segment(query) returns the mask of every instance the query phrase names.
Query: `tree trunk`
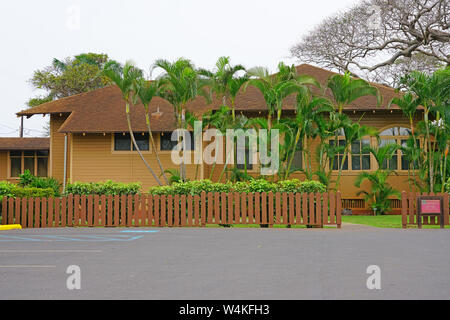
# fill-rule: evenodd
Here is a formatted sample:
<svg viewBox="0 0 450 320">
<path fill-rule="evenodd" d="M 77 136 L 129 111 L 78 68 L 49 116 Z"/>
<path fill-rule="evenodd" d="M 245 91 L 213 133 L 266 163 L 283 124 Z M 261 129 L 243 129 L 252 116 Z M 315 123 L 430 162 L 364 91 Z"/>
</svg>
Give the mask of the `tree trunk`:
<svg viewBox="0 0 450 320">
<path fill-rule="evenodd" d="M 130 111 L 129 104 L 127 101 L 126 106 L 126 116 L 128 127 L 133 144 L 140 157 L 149 171 L 150 171 L 153 176 L 158 184 L 161 186 L 163 185 L 153 170 L 147 162 L 143 156 L 136 142 L 133 131 L 131 126 Z"/>
<path fill-rule="evenodd" d="M 162 177 L 163 175 L 165 182 L 166 180 L 167 185 L 169 185 L 169 182 L 165 174 L 165 171 L 162 165 L 159 155 L 158 151 L 157 151 L 156 147 L 152 133 L 150 121 L 148 112 L 146 112 L 146 120 L 152 146 L 152 148 L 155 153 L 157 161 L 161 171 Z"/>
</svg>

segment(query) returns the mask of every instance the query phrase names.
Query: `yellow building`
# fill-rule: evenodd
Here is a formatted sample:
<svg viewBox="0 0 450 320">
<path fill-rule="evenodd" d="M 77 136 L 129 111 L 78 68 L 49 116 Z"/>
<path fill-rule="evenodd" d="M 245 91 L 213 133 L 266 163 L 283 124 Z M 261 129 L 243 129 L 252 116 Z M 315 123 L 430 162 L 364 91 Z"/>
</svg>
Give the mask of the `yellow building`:
<svg viewBox="0 0 450 320">
<path fill-rule="evenodd" d="M 18 116 L 30 117 L 34 115 L 50 115 L 50 131 L 48 165 L 48 174 L 62 182 L 90 182 L 110 180 L 121 182 L 141 182 L 145 190 L 157 183 L 132 147 L 125 116 L 125 107 L 119 89 L 113 85 L 97 90 L 61 99 L 19 112 Z M 408 137 L 409 121 L 395 105 L 388 109 L 388 103 L 396 94 L 393 89 L 382 85 L 372 84 L 378 87 L 383 98 L 383 105 L 377 106 L 376 97 L 369 96 L 361 98 L 344 108 L 344 112 L 354 119 L 362 119 L 361 124 L 378 128 L 382 140 L 394 140 L 400 143 Z M 160 98 L 154 98 L 150 106 L 152 116 L 152 129 L 159 154 L 165 169 L 179 169 L 171 160 L 171 132 L 176 129 L 173 107 L 166 101 Z M 360 154 L 360 150 L 356 154 L 350 155 L 344 167 L 340 190 L 344 200 L 344 208 L 351 209 L 355 212 L 368 212 L 368 206 L 361 196 L 357 196 L 358 189 L 354 185 L 355 178 L 362 171 L 376 170 L 376 162 L 370 154 Z M 160 171 L 150 143 L 142 105 L 132 106 L 131 113 L 132 126 L 146 160 L 159 176 Z M 264 116 L 267 110 L 262 94 L 254 87 L 249 86 L 246 91 L 239 93 L 236 102 L 236 111 L 249 117 Z M 389 164 L 390 168 L 395 169 L 399 175 L 391 178 L 390 183 L 398 190 L 409 190 L 407 165 L 400 152 Z M 324 84 L 333 73 L 329 71 L 308 65 L 297 66 L 298 73 L 311 75 Z M 14 158 L 9 151 L 0 152 L 0 158 L 2 165 L 2 179 L 14 179 L 18 171 L 11 172 Z M 198 98 L 188 105 L 187 109 L 199 115 L 209 110 L 217 110 L 221 105 L 217 101 L 208 105 L 202 97 Z M 209 178 L 212 165 L 187 165 L 187 178 Z M 292 96 L 285 100 L 282 116 L 294 116 L 295 100 Z M 376 145 L 377 141 L 371 138 L 361 140 L 359 150 L 367 144 Z M 217 181 L 223 165 L 217 165 L 213 179 Z M 311 150 L 315 150 L 319 140 L 307 142 Z M 255 176 L 259 174 L 256 164 L 249 172 Z M 399 208 L 401 204 L 393 200 L 393 208 Z M 301 174 L 296 174 L 291 177 L 303 178 Z M 300 164 L 303 159 L 299 158 L 294 161 Z M 313 161 L 312 166 L 318 166 Z M 368 188 L 369 184 L 361 187 Z"/>
</svg>

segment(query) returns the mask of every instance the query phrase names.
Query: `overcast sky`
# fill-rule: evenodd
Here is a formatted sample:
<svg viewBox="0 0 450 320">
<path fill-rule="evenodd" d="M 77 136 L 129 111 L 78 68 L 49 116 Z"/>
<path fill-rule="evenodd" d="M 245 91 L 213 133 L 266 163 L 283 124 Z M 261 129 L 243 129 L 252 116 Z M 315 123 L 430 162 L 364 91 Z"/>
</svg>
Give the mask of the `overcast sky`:
<svg viewBox="0 0 450 320">
<path fill-rule="evenodd" d="M 32 89 L 28 82 L 34 71 L 49 65 L 54 57 L 60 59 L 86 52 L 107 53 L 110 58 L 123 62 L 131 58 L 141 69 L 147 70 L 157 58 L 173 60 L 179 57 L 189 58 L 199 67 L 212 68 L 219 56 L 230 56 L 233 64 L 242 64 L 247 67 L 264 66 L 275 71 L 278 62 L 299 63 L 289 57 L 289 49 L 323 19 L 336 12 L 350 7 L 359 0 L 218 0 L 71 0 L 35 0 L 0 1 L 0 79 L 1 101 L 0 136 L 17 136 L 20 122 L 15 113 L 25 108 L 25 101 L 41 93 Z M 25 120 L 25 136 L 41 136 L 46 117 L 36 116 Z"/>
</svg>

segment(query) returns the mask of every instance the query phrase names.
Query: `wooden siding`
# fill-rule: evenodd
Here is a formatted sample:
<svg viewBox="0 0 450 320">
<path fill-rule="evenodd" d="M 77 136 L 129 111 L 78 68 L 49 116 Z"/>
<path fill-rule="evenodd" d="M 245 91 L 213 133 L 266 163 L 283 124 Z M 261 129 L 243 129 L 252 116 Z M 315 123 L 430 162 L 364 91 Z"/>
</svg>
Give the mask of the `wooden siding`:
<svg viewBox="0 0 450 320">
<path fill-rule="evenodd" d="M 0 181 L 6 181 L 8 178 L 8 166 L 9 168 L 8 161 L 8 151 L 0 151 Z"/>
<path fill-rule="evenodd" d="M 53 177 L 62 183 L 64 175 L 64 139 L 65 135 L 57 132 L 66 119 L 67 119 L 67 115 L 51 115 L 50 120 L 50 165 L 49 176 Z M 69 159 L 70 155 L 70 148 L 68 145 L 67 170 L 67 177 L 69 177 L 70 167 L 70 163 Z"/>
<path fill-rule="evenodd" d="M 93 182 L 109 180 L 128 183 L 133 182 L 141 182 L 145 192 L 149 187 L 157 185 L 156 181 L 148 170 L 139 156 L 136 152 L 114 152 L 112 146 L 112 138 L 111 134 L 88 134 L 84 135 L 75 133 L 72 137 L 72 155 L 70 160 L 72 167 L 71 180 L 82 182 Z M 159 152 L 160 158 L 163 165 L 164 169 L 179 169 L 179 166 L 173 164 L 171 158 L 171 152 Z M 159 176 L 161 173 L 154 153 L 150 152 L 144 152 L 144 157 L 155 172 Z M 188 179 L 194 179 L 196 167 L 195 165 L 186 165 Z M 156 142 L 158 144 L 157 136 L 155 136 Z M 163 181 L 163 176 L 160 180 Z"/>
</svg>

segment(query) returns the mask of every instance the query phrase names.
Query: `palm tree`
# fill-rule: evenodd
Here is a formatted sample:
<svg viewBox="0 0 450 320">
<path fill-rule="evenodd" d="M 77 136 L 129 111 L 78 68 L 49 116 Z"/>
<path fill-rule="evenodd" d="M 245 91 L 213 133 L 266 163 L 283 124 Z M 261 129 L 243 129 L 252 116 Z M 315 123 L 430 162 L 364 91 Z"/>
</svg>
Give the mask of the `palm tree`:
<svg viewBox="0 0 450 320">
<path fill-rule="evenodd" d="M 333 108 L 331 103 L 328 99 L 320 97 L 312 97 L 310 93 L 305 96 L 298 94 L 297 97 L 297 101 L 295 122 L 297 129 L 296 135 L 290 153 L 290 158 L 286 172 L 285 179 L 288 179 L 292 163 L 295 156 L 295 152 L 299 141 L 303 142 L 302 146 L 303 158 L 306 162 L 304 171 L 308 179 L 312 179 L 311 164 L 311 155 L 307 144 L 309 138 L 312 138 L 317 135 L 317 130 L 319 126 L 319 119 L 322 113 L 328 112 L 332 112 Z"/>
<path fill-rule="evenodd" d="M 398 144 L 387 144 L 375 149 L 367 146 L 366 150 L 370 152 L 374 157 L 378 166 L 377 170 L 373 172 L 361 172 L 355 181 L 354 185 L 359 188 L 360 188 L 363 181 L 368 180 L 371 184 L 371 191 L 368 192 L 363 190 L 357 193 L 359 195 L 364 193 L 366 201 L 372 201 L 372 208 L 378 213 L 383 214 L 391 209 L 391 203 L 389 198 L 392 196 L 400 197 L 400 192 L 392 188 L 387 181 L 392 174 L 397 174 L 392 170 L 387 168 L 383 170 L 383 164 L 392 158 L 400 147 Z"/>
<path fill-rule="evenodd" d="M 158 95 L 159 85 L 158 81 L 148 81 L 143 78 L 138 78 L 135 83 L 135 92 L 136 90 L 135 98 L 139 98 L 144 107 L 145 117 L 148 130 L 153 151 L 154 151 L 161 173 L 163 177 L 167 184 L 169 184 L 169 180 L 166 176 L 165 171 L 162 165 L 156 145 L 154 140 L 152 131 L 151 126 L 149 110 L 149 106 L 154 97 Z"/>
<path fill-rule="evenodd" d="M 120 90 L 122 94 L 122 97 L 125 103 L 125 108 L 127 123 L 132 142 L 141 159 L 156 181 L 159 185 L 163 185 L 153 170 L 145 159 L 136 142 L 134 134 L 132 129 L 130 115 L 130 101 L 133 97 L 135 93 L 135 84 L 138 78 L 142 78 L 142 71 L 136 67 L 128 60 L 123 67 L 115 61 L 108 61 L 105 65 L 102 71 L 103 75 L 109 78 Z"/>
<path fill-rule="evenodd" d="M 269 133 L 272 127 L 272 118 L 276 113 L 278 122 L 280 121 L 282 112 L 283 102 L 285 98 L 292 94 L 300 92 L 304 94 L 308 89 L 307 85 L 314 85 L 320 88 L 320 84 L 312 77 L 305 75 L 298 75 L 294 66 L 288 68 L 282 61 L 278 66 L 278 73 L 274 75 L 269 74 L 268 68 L 256 67 L 249 70 L 248 74 L 251 79 L 246 83 L 245 88 L 249 85 L 256 87 L 262 94 L 266 103 L 268 110 L 267 120 Z"/>
<path fill-rule="evenodd" d="M 329 78 L 327 82 L 327 87 L 331 92 L 335 102 L 338 113 L 342 113 L 345 106 L 348 105 L 359 98 L 364 96 L 371 95 L 375 96 L 377 99 L 377 105 L 380 105 L 382 98 L 377 88 L 372 86 L 367 82 L 361 79 L 356 79 L 351 77 L 350 73 L 347 72 L 343 75 L 334 75 Z"/>
<path fill-rule="evenodd" d="M 230 61 L 230 57 L 220 57 L 216 63 L 215 69 L 211 71 L 204 69 L 199 69 L 197 73 L 207 79 L 207 85 L 209 86 L 211 94 L 215 94 L 218 99 L 222 100 L 222 106 L 226 106 L 231 107 L 232 111 L 233 119 L 235 119 L 235 107 L 234 105 L 237 94 L 243 85 L 248 79 L 247 75 L 241 76 L 237 76 L 237 73 L 241 71 L 246 71 L 245 67 L 241 65 L 231 65 Z"/>
<path fill-rule="evenodd" d="M 338 190 L 340 184 L 340 180 L 342 175 L 343 168 L 349 153 L 351 145 L 356 142 L 359 141 L 363 138 L 369 136 L 378 136 L 378 130 L 374 128 L 358 124 L 360 122 L 354 123 L 347 122 L 343 124 L 344 143 L 341 147 L 343 154 L 341 162 L 339 165 L 338 177 L 337 177 L 335 189 Z M 335 140 L 334 145 L 339 148 L 338 140 Z"/>
<path fill-rule="evenodd" d="M 435 149 L 438 137 L 439 130 L 439 126 L 434 126 L 434 132 L 432 132 L 432 124 L 430 118 L 433 117 L 437 122 L 441 119 L 443 111 L 448 110 L 448 106 L 450 94 L 450 67 L 436 71 L 433 75 L 429 75 L 423 72 L 415 71 L 401 79 L 401 85 L 406 87 L 407 92 L 417 97 L 417 101 L 424 109 L 424 118 L 423 123 L 424 127 L 425 143 L 427 146 L 427 163 L 429 171 L 429 191 L 435 192 Z"/>
<path fill-rule="evenodd" d="M 183 58 L 181 58 L 173 63 L 163 59 L 157 60 L 154 64 L 152 70 L 158 68 L 163 69 L 164 73 L 159 77 L 160 87 L 159 95 L 170 103 L 174 108 L 177 124 L 179 129 L 187 129 L 186 122 L 186 105 L 197 97 L 201 93 L 203 84 L 194 66 L 191 61 Z M 183 181 L 186 179 L 186 172 L 185 163 L 183 160 L 180 166 L 180 174 Z M 182 158 L 184 159 L 185 145 L 181 148 Z M 181 143 L 183 140 L 180 135 L 177 140 Z"/>
</svg>

